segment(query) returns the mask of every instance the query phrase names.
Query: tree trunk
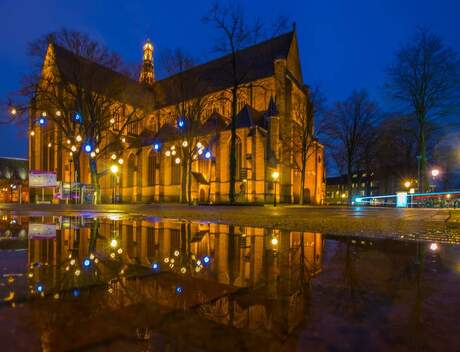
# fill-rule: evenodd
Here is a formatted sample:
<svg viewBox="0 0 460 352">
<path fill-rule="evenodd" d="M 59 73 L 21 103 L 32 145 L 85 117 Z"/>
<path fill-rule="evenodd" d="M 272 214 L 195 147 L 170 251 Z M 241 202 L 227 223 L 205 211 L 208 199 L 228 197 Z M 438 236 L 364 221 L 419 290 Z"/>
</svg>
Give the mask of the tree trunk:
<svg viewBox="0 0 460 352">
<path fill-rule="evenodd" d="M 187 174 L 188 166 L 187 168 L 188 162 L 188 161 L 185 157 L 182 161 L 181 166 L 182 175 L 181 176 L 181 183 L 180 202 L 182 203 L 186 203 L 187 201 Z"/>
<path fill-rule="evenodd" d="M 302 157 L 301 166 L 301 180 L 300 191 L 299 204 L 302 205 L 305 203 L 304 195 L 304 191 L 306 176 L 306 166 L 307 152 L 306 147 L 302 146 L 302 152 L 301 159 Z"/>
<path fill-rule="evenodd" d="M 237 87 L 233 87 L 232 92 L 232 113 L 231 130 L 230 153 L 230 170 L 229 197 L 230 203 L 235 203 L 235 194 L 236 172 L 236 132 L 237 100 Z"/>
<path fill-rule="evenodd" d="M 189 160 L 188 163 L 188 203 L 191 204 L 192 202 L 192 160 Z"/>
<path fill-rule="evenodd" d="M 93 203 L 96 204 L 100 204 L 101 202 L 101 194 L 100 189 L 99 178 L 97 170 L 97 161 L 94 159 L 90 159 L 90 166 L 91 180 L 94 192 Z"/>
<path fill-rule="evenodd" d="M 419 120 L 419 155 L 420 161 L 419 159 L 420 166 L 419 173 L 420 171 L 419 178 L 419 192 L 424 192 L 428 190 L 429 183 L 427 179 L 426 147 L 425 134 L 425 117 L 420 115 Z"/>
</svg>

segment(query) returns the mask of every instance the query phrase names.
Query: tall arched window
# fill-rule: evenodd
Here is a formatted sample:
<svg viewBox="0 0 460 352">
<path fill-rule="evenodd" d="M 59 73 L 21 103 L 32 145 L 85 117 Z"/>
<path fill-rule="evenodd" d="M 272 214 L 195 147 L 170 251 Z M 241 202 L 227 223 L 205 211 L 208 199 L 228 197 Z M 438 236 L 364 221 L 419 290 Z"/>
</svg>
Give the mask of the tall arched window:
<svg viewBox="0 0 460 352">
<path fill-rule="evenodd" d="M 240 178 L 241 171 L 242 165 L 242 143 L 240 138 L 238 136 L 236 139 L 235 149 L 236 159 L 236 179 L 239 180 Z"/>
<path fill-rule="evenodd" d="M 135 159 L 134 155 L 130 155 L 127 165 L 127 173 L 126 186 L 129 187 L 133 187 L 134 183 L 134 179 L 135 163 Z"/>
<path fill-rule="evenodd" d="M 171 185 L 176 185 L 180 184 L 180 175 L 181 171 L 180 168 L 180 164 L 176 163 L 175 160 L 177 158 L 172 157 L 171 160 Z"/>
<path fill-rule="evenodd" d="M 155 185 L 156 169 L 156 156 L 155 152 L 151 151 L 148 158 L 148 173 L 147 178 L 148 186 L 153 186 Z"/>
</svg>

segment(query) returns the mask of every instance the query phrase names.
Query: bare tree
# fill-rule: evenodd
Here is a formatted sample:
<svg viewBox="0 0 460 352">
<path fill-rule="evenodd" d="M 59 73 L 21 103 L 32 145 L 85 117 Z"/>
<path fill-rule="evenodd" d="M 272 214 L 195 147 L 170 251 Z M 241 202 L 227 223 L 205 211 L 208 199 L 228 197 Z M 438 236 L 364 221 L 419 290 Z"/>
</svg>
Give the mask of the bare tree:
<svg viewBox="0 0 460 352">
<path fill-rule="evenodd" d="M 205 92 L 205 86 L 198 72 L 191 74 L 186 72 L 195 65 L 195 60 L 180 49 L 176 50 L 164 53 L 161 59 L 162 68 L 167 74 L 171 76 L 168 80 L 168 94 L 172 100 L 176 102 L 175 107 L 177 117 L 178 129 L 179 146 L 178 150 L 181 163 L 181 189 L 180 198 L 181 202 L 187 202 L 191 203 L 192 199 L 191 193 L 192 189 L 192 163 L 205 156 L 205 145 L 202 133 L 202 121 L 203 113 L 209 104 L 211 99 Z"/>
<path fill-rule="evenodd" d="M 89 154 L 89 166 L 91 173 L 91 180 L 96 194 L 95 201 L 100 200 L 99 181 L 100 174 L 97 168 L 97 160 L 106 157 L 115 150 L 120 154 L 126 141 L 124 135 L 148 113 L 148 94 L 138 83 L 115 71 L 122 68 L 118 55 L 111 53 L 102 45 L 79 32 L 63 29 L 58 32 L 51 33 L 30 44 L 29 53 L 36 62 L 46 60 L 40 69 L 26 79 L 19 95 L 27 99 L 15 108 L 17 116 L 26 116 L 30 111 L 30 123 L 32 128 L 38 121 L 42 126 L 44 135 L 48 135 L 49 146 L 70 154 L 73 160 L 75 181 L 81 182 L 81 172 L 80 168 L 81 150 Z"/>
<path fill-rule="evenodd" d="M 330 140 L 330 144 L 334 146 L 336 159 L 340 167 L 344 169 L 347 175 L 347 181 L 350 203 L 352 200 L 352 175 L 356 170 L 362 157 L 362 153 L 371 129 L 377 117 L 378 109 L 376 104 L 370 100 L 366 91 L 356 91 L 348 98 L 342 102 L 338 102 L 327 114 L 325 125 L 325 132 L 328 136 Z"/>
<path fill-rule="evenodd" d="M 439 36 L 426 29 L 419 29 L 413 39 L 398 50 L 394 62 L 387 70 L 387 82 L 385 86 L 387 91 L 394 100 L 402 104 L 407 111 L 407 115 L 412 115 L 417 124 L 418 158 L 420 162 L 419 169 L 419 191 L 427 190 L 427 127 L 429 122 L 435 119 L 446 116 L 459 106 L 460 99 L 459 78 L 459 60 L 457 55 L 451 48 L 446 47 Z"/>
<path fill-rule="evenodd" d="M 257 64 L 257 58 L 254 58 L 254 62 L 248 62 L 242 60 L 241 50 L 256 43 L 262 39 L 267 37 L 262 22 L 257 19 L 249 22 L 242 8 L 237 1 L 229 1 L 225 6 L 216 1 L 207 14 L 203 19 L 204 22 L 213 25 L 219 34 L 216 41 L 215 50 L 218 52 L 228 54 L 229 66 L 227 61 L 223 61 L 227 67 L 230 67 L 229 72 L 225 72 L 228 79 L 229 91 L 230 95 L 231 115 L 230 165 L 229 171 L 230 177 L 230 182 L 229 199 L 231 203 L 235 203 L 236 197 L 235 188 L 237 167 L 236 162 L 236 129 L 237 123 L 236 119 L 238 112 L 237 110 L 240 91 L 249 86 L 247 82 L 247 78 L 251 71 L 254 70 Z M 277 31 L 285 30 L 286 18 L 279 18 L 272 27 Z M 276 32 L 271 35 L 278 34 Z"/>
<path fill-rule="evenodd" d="M 301 175 L 299 204 L 305 204 L 304 191 L 306 176 L 307 161 L 314 151 L 317 143 L 317 137 L 319 124 L 315 125 L 315 118 L 319 116 L 323 111 L 325 99 L 323 95 L 318 87 L 311 89 L 305 86 L 305 90 L 301 94 L 293 96 L 293 104 L 292 108 L 293 112 L 292 125 L 292 138 L 285 142 L 283 137 L 283 143 L 293 148 L 293 156 L 294 167 L 300 171 Z"/>
</svg>

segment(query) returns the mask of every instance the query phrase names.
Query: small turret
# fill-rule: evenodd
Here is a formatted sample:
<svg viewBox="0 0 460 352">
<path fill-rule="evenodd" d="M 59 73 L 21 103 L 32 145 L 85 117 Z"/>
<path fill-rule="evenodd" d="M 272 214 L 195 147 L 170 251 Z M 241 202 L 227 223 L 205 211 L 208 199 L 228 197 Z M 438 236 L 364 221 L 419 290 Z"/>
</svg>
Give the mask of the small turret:
<svg viewBox="0 0 460 352">
<path fill-rule="evenodd" d="M 153 54 L 153 45 L 148 38 L 143 47 L 143 62 L 139 78 L 140 82 L 145 84 L 152 85 L 154 81 L 154 77 Z"/>
</svg>

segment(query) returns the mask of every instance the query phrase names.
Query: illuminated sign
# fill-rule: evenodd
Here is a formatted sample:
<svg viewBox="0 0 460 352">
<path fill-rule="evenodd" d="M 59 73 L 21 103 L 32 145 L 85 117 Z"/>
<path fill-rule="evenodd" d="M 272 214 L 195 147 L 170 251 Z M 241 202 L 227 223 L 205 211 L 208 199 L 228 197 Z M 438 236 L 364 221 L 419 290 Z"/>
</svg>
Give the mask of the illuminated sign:
<svg viewBox="0 0 460 352">
<path fill-rule="evenodd" d="M 56 174 L 55 172 L 41 171 L 30 171 L 29 174 L 29 187 L 34 187 L 38 188 L 45 187 L 56 187 L 57 185 L 57 179 Z"/>
<path fill-rule="evenodd" d="M 396 207 L 407 207 L 408 203 L 408 199 L 407 192 L 397 192 L 396 195 Z"/>
</svg>

